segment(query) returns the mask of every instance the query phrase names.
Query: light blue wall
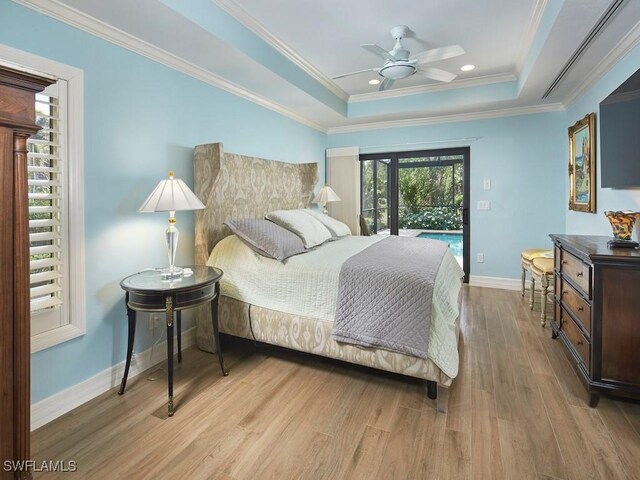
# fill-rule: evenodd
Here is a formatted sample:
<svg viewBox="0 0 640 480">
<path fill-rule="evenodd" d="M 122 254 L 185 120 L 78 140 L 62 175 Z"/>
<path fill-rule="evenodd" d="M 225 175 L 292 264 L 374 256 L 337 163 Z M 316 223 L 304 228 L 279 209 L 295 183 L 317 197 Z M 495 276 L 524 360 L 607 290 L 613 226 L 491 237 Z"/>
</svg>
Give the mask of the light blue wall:
<svg viewBox="0 0 640 480">
<path fill-rule="evenodd" d="M 442 148 L 457 146 L 470 146 L 471 244 L 471 275 L 508 278 L 519 278 L 521 249 L 530 247 L 550 245 L 549 233 L 563 233 L 565 225 L 564 210 L 566 205 L 565 188 L 566 164 L 564 146 L 566 135 L 564 126 L 565 112 L 550 113 L 405 128 L 391 128 L 355 133 L 329 135 L 329 147 L 359 146 L 369 152 L 377 152 Z M 475 208 L 478 200 L 490 200 L 491 210 L 482 212 Z M 492 190 L 483 190 L 483 179 L 491 179 Z M 477 253 L 484 253 L 485 262 L 481 264 L 476 262 Z M 461 140 L 477 137 L 477 140 Z"/>
<path fill-rule="evenodd" d="M 120 281 L 125 276 L 147 267 L 166 264 L 166 256 L 163 235 L 167 219 L 163 214 L 137 214 L 137 209 L 156 184 L 171 169 L 189 184 L 193 184 L 192 149 L 193 145 L 221 141 L 227 151 L 293 162 L 320 162 L 323 179 L 326 135 L 237 97 L 191 78 L 123 49 L 10 2 L 4 1 L 0 3 L 0 43 L 77 67 L 84 71 L 85 91 L 85 181 L 86 309 L 87 335 L 32 355 L 32 401 L 37 401 L 82 381 L 123 360 L 126 348 L 126 320 Z M 179 265 L 193 262 L 193 214 L 180 211 L 177 215 L 181 236 L 178 257 Z M 150 333 L 141 321 L 136 349 L 140 352 L 150 346 Z"/>
<path fill-rule="evenodd" d="M 568 106 L 566 114 L 565 130 L 588 113 L 595 112 L 596 116 L 597 133 L 596 137 L 597 147 L 597 190 L 596 194 L 597 210 L 596 214 L 566 211 L 566 223 L 567 233 L 580 234 L 606 235 L 611 236 L 611 227 L 603 212 L 607 210 L 627 210 L 640 211 L 640 187 L 632 189 L 621 189 L 601 188 L 600 175 L 602 162 L 606 162 L 606 158 L 601 158 L 599 140 L 600 136 L 598 111 L 600 102 L 604 99 L 640 67 L 640 44 L 626 54 L 604 77 Z M 565 142 L 565 159 L 569 160 L 568 142 Z M 635 239 L 639 239 L 638 225 L 636 226 Z M 568 199 L 568 180 L 565 186 L 565 193 Z"/>
</svg>

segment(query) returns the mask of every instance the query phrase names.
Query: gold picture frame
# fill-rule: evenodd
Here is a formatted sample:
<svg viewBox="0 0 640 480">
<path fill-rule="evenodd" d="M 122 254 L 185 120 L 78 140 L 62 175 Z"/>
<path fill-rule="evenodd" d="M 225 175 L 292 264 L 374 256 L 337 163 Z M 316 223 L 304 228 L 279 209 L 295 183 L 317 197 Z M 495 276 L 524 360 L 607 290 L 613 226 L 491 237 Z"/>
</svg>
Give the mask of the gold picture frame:
<svg viewBox="0 0 640 480">
<path fill-rule="evenodd" d="M 569 166 L 570 189 L 569 210 L 596 213 L 596 159 L 595 136 L 595 115 L 592 111 L 568 129 L 570 153 Z"/>
</svg>

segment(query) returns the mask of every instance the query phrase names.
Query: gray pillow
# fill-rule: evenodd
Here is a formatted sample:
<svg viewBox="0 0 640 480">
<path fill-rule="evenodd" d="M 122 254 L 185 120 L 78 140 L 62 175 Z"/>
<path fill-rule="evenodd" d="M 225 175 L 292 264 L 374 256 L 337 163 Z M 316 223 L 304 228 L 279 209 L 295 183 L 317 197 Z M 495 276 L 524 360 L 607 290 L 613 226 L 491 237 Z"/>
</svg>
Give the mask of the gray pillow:
<svg viewBox="0 0 640 480">
<path fill-rule="evenodd" d="M 278 225 L 270 221 L 262 219 L 241 219 L 239 220 L 230 220 L 225 223 L 237 236 L 253 250 L 257 253 L 263 256 L 281 261 L 291 256 L 306 252 L 303 242 L 297 235 Z"/>
</svg>

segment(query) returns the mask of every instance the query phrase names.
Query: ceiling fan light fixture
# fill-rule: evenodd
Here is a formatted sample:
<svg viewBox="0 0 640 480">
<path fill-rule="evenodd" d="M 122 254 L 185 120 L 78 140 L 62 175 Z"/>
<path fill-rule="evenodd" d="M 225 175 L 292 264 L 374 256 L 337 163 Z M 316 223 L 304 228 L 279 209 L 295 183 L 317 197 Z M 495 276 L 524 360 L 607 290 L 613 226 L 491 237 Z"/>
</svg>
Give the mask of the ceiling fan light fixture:
<svg viewBox="0 0 640 480">
<path fill-rule="evenodd" d="M 410 64 L 402 63 L 392 63 L 387 65 L 386 65 L 379 70 L 379 74 L 386 78 L 393 80 L 397 80 L 406 78 L 416 73 L 417 69 L 414 65 Z"/>
<path fill-rule="evenodd" d="M 380 82 L 380 80 L 376 79 L 372 79 L 367 82 L 371 85 L 378 85 Z"/>
<path fill-rule="evenodd" d="M 459 69 L 462 71 L 470 71 L 475 69 L 475 65 L 469 64 L 463 66 Z"/>
</svg>

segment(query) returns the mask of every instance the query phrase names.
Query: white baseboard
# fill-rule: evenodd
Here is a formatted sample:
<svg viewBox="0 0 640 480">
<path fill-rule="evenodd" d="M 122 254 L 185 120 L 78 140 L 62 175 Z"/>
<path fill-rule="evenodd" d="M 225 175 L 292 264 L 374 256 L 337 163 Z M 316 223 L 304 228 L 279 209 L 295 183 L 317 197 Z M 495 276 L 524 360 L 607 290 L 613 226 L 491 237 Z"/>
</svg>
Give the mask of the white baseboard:
<svg viewBox="0 0 640 480">
<path fill-rule="evenodd" d="M 111 367 L 86 380 L 31 405 L 31 431 L 36 429 L 48 423 L 62 415 L 118 385 L 119 385 L 125 368 L 125 360 Z M 131 379 L 153 366 L 166 359 L 166 340 L 153 346 L 153 357 L 151 359 L 152 347 L 141 353 L 134 353 L 132 360 L 128 378 Z M 183 350 L 195 344 L 195 326 L 182 332 L 182 346 Z M 175 350 L 177 353 L 177 339 L 174 335 Z"/>
<path fill-rule="evenodd" d="M 469 285 L 472 286 L 510 290 L 521 290 L 521 280 L 519 279 L 506 278 L 471 275 L 469 277 Z"/>
</svg>

